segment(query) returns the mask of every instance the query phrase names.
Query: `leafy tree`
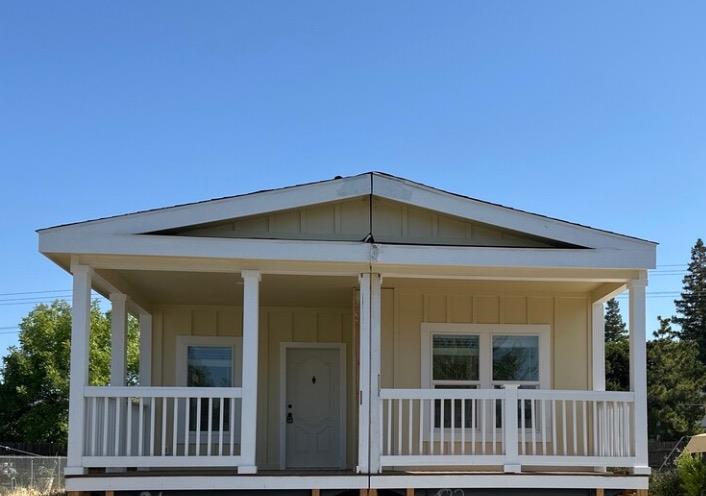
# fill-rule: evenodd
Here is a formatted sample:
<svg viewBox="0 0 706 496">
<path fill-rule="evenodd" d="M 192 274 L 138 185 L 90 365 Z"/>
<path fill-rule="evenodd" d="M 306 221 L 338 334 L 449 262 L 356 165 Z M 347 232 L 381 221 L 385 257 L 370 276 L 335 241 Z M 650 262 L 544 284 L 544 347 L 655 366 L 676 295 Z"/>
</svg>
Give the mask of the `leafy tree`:
<svg viewBox="0 0 706 496">
<path fill-rule="evenodd" d="M 628 330 L 620 312 L 619 302 L 614 297 L 606 302 L 605 321 L 605 340 L 608 342 L 620 341 L 628 338 Z"/>
<path fill-rule="evenodd" d="M 701 496 L 705 494 L 706 490 L 706 460 L 699 454 L 682 453 L 678 458 L 676 463 L 677 467 L 677 473 L 685 496 Z"/>
<path fill-rule="evenodd" d="M 691 259 L 686 274 L 683 279 L 683 286 L 680 299 L 674 301 L 678 316 L 672 320 L 682 328 L 677 333 L 682 340 L 694 341 L 697 345 L 699 350 L 699 357 L 702 363 L 706 364 L 706 248 L 703 242 L 699 237 L 691 251 Z"/>
<path fill-rule="evenodd" d="M 605 333 L 606 389 L 610 391 L 627 391 L 629 388 L 629 344 L 627 327 L 621 315 L 618 301 L 614 297 L 606 303 L 606 308 L 604 329 Z"/>
<path fill-rule="evenodd" d="M 671 326 L 671 319 L 658 317 L 661 326 L 654 334 L 655 339 L 648 342 L 647 353 L 648 395 L 648 412 L 649 430 L 652 436 L 662 439 L 674 440 L 684 435 L 690 435 L 698 432 L 700 420 L 704 417 L 704 408 L 702 392 L 706 384 L 706 368 L 698 359 L 698 347 L 692 342 L 676 339 L 676 333 Z"/>
<path fill-rule="evenodd" d="M 38 305 L 22 320 L 20 327 L 19 346 L 11 348 L 8 355 L 3 358 L 0 383 L 0 439 L 10 441 L 51 442 L 65 444 L 67 439 L 70 347 L 71 327 L 71 308 L 68 303 L 58 300 L 50 305 Z M 93 301 L 90 312 L 91 322 L 89 370 L 89 382 L 93 385 L 104 385 L 108 383 L 110 374 L 110 314 L 101 313 L 98 303 Z M 137 377 L 138 361 L 138 325 L 130 318 L 128 332 L 128 381 L 134 383 Z"/>
</svg>

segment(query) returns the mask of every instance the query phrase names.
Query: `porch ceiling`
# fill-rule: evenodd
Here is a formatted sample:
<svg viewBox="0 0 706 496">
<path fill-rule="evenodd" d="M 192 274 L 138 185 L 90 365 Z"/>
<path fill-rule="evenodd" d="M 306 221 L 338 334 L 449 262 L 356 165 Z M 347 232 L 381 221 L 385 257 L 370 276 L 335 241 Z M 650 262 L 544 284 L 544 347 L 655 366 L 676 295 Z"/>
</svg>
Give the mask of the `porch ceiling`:
<svg viewBox="0 0 706 496">
<path fill-rule="evenodd" d="M 147 306 L 168 304 L 215 305 L 242 305 L 243 285 L 240 273 L 216 272 L 133 270 L 115 270 L 97 270 L 100 275 L 132 298 Z M 358 286 L 357 278 L 350 276 L 323 276 L 263 274 L 260 289 L 260 303 L 264 306 L 294 306 L 305 307 L 328 306 L 348 306 L 352 304 L 353 292 Z M 481 292 L 491 284 L 495 290 L 508 294 L 540 294 L 547 293 L 590 294 L 601 290 L 603 284 L 592 281 L 501 281 L 404 278 L 389 277 L 384 279 L 383 286 L 399 288 L 436 288 L 459 293 Z"/>
</svg>

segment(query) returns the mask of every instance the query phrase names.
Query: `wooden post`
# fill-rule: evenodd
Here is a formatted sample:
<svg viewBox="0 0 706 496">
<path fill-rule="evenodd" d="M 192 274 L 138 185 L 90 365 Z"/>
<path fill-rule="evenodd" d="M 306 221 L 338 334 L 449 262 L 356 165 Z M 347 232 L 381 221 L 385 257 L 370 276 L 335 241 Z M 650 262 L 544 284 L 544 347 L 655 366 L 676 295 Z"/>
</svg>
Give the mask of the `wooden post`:
<svg viewBox="0 0 706 496">
<path fill-rule="evenodd" d="M 124 386 L 126 382 L 127 331 L 127 298 L 125 294 L 118 292 L 110 293 L 111 309 L 111 355 L 110 378 L 110 385 L 115 386 Z"/>
<path fill-rule="evenodd" d="M 382 428 L 381 422 L 382 418 L 382 403 L 380 399 L 381 379 L 381 291 L 382 277 L 378 274 L 370 274 L 370 393 L 370 473 L 380 473 L 382 468 L 380 464 Z M 377 489 L 375 491 L 373 496 L 377 495 Z"/>
<path fill-rule="evenodd" d="M 503 468 L 505 473 L 517 473 L 521 472 L 521 466 L 519 462 L 518 445 L 518 391 L 519 385 L 515 384 L 504 384 L 505 395 L 503 408 L 504 412 L 502 430 L 504 434 L 504 444 L 506 452 L 506 462 Z M 491 423 L 496 421 L 491 417 Z"/>
<path fill-rule="evenodd" d="M 238 467 L 238 473 L 247 474 L 257 473 L 256 456 L 257 406 L 258 380 L 258 345 L 259 323 L 259 292 L 260 272 L 252 270 L 243 270 L 241 274 L 244 281 L 243 320 L 243 339 L 242 388 L 243 392 L 241 422 L 241 456 L 243 465 Z"/>
<path fill-rule="evenodd" d="M 91 291 L 91 269 L 87 266 L 72 262 L 71 270 L 73 275 L 72 320 L 70 360 L 69 424 L 67 454 L 67 465 L 64 471 L 65 475 L 79 475 L 85 473 L 82 465 L 85 420 L 84 389 L 88 383 Z"/>
<path fill-rule="evenodd" d="M 647 398 L 646 355 L 645 290 L 647 283 L 647 276 L 645 272 L 640 279 L 629 281 L 629 320 L 630 334 L 629 338 L 630 354 L 630 390 L 634 392 L 635 397 L 634 412 L 634 447 L 635 465 L 632 470 L 633 474 L 649 475 L 650 469 L 648 462 L 647 423 Z"/>
<path fill-rule="evenodd" d="M 358 460 L 357 473 L 369 473 L 370 469 L 369 460 L 369 442 L 370 412 L 369 408 L 370 398 L 370 274 L 364 273 L 359 275 L 359 365 L 358 418 Z"/>
<path fill-rule="evenodd" d="M 604 489 L 600 488 L 597 488 L 595 492 L 595 496 L 604 496 Z"/>
<path fill-rule="evenodd" d="M 140 386 L 150 386 L 152 381 L 151 382 L 152 328 L 152 315 L 142 311 L 139 316 L 140 334 L 140 340 L 139 375 L 139 382 Z"/>
</svg>

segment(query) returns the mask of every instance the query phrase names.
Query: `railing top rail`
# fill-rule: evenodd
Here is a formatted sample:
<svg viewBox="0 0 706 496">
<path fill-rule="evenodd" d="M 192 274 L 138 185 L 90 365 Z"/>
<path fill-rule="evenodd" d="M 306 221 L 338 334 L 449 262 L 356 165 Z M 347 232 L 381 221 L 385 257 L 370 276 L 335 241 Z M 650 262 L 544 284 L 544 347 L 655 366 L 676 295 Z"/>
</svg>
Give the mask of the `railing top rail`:
<svg viewBox="0 0 706 496">
<path fill-rule="evenodd" d="M 410 399 L 423 400 L 446 399 L 504 399 L 507 393 L 505 389 L 441 389 L 421 388 L 399 389 L 385 388 L 380 391 L 380 399 Z M 517 399 L 556 400 L 634 402 L 634 394 L 630 392 L 617 392 L 569 390 L 551 390 L 517 389 Z"/>
<path fill-rule="evenodd" d="M 120 397 L 124 398 L 129 397 L 141 397 L 148 398 L 157 397 L 180 398 L 188 397 L 193 398 L 242 398 L 242 388 L 238 387 L 181 387 L 177 386 L 173 387 L 169 386 L 145 387 L 137 386 L 121 386 L 117 387 L 107 386 L 88 386 L 84 388 L 84 396 L 89 397 Z"/>
</svg>

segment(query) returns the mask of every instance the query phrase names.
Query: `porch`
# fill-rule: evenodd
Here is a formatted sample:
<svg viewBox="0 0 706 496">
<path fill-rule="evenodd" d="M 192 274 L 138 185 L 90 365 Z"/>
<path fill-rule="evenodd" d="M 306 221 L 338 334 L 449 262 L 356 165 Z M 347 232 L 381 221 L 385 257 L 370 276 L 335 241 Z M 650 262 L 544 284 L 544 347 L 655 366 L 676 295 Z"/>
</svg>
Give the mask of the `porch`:
<svg viewBox="0 0 706 496">
<path fill-rule="evenodd" d="M 207 469 L 215 476 L 207 486 L 224 483 L 224 470 L 248 484 L 272 484 L 267 477 L 298 476 L 303 468 L 290 460 L 286 356 L 289 348 L 338 350 L 341 357 L 331 391 L 340 393 L 337 452 L 316 478 L 320 488 L 397 487 L 400 473 L 421 480 L 429 475 L 468 478 L 477 475 L 583 474 L 590 487 L 629 487 L 646 483 L 645 478 L 606 482 L 605 466 L 624 468 L 635 474 L 646 474 L 646 417 L 644 397 L 644 281 L 621 274 L 579 270 L 559 281 L 543 270 L 542 280 L 525 274 L 499 280 L 489 276 L 456 280 L 431 275 L 311 273 L 283 274 L 268 270 L 223 272 L 118 269 L 112 261 L 92 259 L 92 265 L 74 263 L 74 316 L 72 364 L 87 354 L 89 296 L 92 287 L 110 296 L 113 307 L 111 386 L 88 386 L 84 367 L 72 369 L 69 469 L 77 489 L 88 480 L 99 480 L 98 470 L 125 481 L 167 473 L 190 478 Z M 602 302 L 628 287 L 630 292 L 632 392 L 604 392 Z M 518 379 L 493 377 L 493 338 L 514 335 L 536 336 L 537 376 Z M 179 359 L 206 347 L 232 349 L 232 374 L 227 385 L 203 387 L 188 383 L 186 371 L 191 363 Z M 433 372 L 435 338 L 466 336 L 463 349 L 442 340 L 437 355 L 476 353 L 479 372 L 466 380 L 437 378 Z M 140 318 L 141 385 L 125 386 L 125 337 L 128 311 Z M 293 423 L 300 421 L 296 404 Z"/>
</svg>

